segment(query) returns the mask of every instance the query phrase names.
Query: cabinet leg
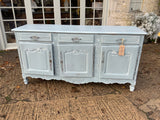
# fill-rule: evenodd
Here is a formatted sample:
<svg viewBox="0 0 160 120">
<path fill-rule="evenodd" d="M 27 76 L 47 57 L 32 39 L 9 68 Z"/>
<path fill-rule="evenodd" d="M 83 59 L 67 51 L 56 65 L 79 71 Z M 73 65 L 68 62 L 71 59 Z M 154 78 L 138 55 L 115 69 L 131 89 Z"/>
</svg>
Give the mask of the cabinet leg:
<svg viewBox="0 0 160 120">
<path fill-rule="evenodd" d="M 130 87 L 130 91 L 133 92 L 135 88 L 135 85 L 131 84 Z"/>
<path fill-rule="evenodd" d="M 23 77 L 24 84 L 28 84 L 28 79 L 25 77 Z"/>
</svg>

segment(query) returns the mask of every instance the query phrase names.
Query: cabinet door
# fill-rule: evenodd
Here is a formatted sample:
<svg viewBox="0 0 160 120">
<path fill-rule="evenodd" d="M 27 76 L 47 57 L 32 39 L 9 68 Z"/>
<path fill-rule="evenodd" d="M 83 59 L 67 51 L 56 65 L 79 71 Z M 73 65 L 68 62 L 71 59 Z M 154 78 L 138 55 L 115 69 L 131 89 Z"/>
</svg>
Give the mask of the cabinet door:
<svg viewBox="0 0 160 120">
<path fill-rule="evenodd" d="M 123 56 L 118 56 L 119 46 L 102 46 L 102 55 L 101 78 L 105 78 L 122 79 L 133 79 L 134 74 L 137 60 L 139 47 L 137 46 L 125 46 L 125 55 Z"/>
<path fill-rule="evenodd" d="M 20 42 L 20 47 L 22 60 L 23 64 L 24 72 L 27 73 L 32 74 L 49 75 L 53 75 L 54 73 L 53 65 L 52 48 L 52 44 L 40 43 L 34 43 Z"/>
<path fill-rule="evenodd" d="M 93 67 L 93 45 L 79 45 L 74 44 L 70 45 L 61 45 L 59 46 L 60 52 L 60 58 L 61 74 L 62 76 L 79 77 L 92 77 Z"/>
</svg>

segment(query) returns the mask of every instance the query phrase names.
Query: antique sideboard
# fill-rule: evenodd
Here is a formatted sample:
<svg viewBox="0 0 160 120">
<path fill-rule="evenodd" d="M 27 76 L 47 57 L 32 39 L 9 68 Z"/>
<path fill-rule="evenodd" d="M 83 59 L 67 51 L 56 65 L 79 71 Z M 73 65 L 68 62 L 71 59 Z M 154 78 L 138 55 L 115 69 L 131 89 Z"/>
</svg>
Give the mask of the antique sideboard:
<svg viewBox="0 0 160 120">
<path fill-rule="evenodd" d="M 82 26 L 60 25 L 49 25 L 29 24 L 13 29 L 14 30 L 18 47 L 18 51 L 21 65 L 23 79 L 25 84 L 29 84 L 28 83 L 27 77 L 38 78 L 49 80 L 55 79 L 56 80 L 64 80 L 71 83 L 77 84 L 81 84 L 91 82 L 95 82 L 99 83 L 101 82 L 106 84 L 119 83 L 119 84 L 130 83 L 130 91 L 134 91 L 136 83 L 138 68 L 140 60 L 142 49 L 145 32 L 136 27 L 130 26 Z M 124 45 L 124 49 L 122 51 L 122 56 L 120 53 L 120 45 Z"/>
</svg>

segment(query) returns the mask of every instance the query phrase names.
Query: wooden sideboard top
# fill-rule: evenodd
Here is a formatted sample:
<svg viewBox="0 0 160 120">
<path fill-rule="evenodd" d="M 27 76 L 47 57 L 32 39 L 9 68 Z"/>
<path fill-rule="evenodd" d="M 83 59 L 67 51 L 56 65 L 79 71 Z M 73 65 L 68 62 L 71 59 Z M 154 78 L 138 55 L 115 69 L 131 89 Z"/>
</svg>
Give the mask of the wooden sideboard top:
<svg viewBox="0 0 160 120">
<path fill-rule="evenodd" d="M 13 31 L 17 31 L 15 32 L 19 31 L 34 32 L 48 32 L 65 33 L 90 33 L 94 34 L 92 33 L 101 34 L 133 34 L 131 35 L 137 34 L 142 35 L 146 35 L 147 33 L 140 29 L 134 26 L 86 26 L 70 25 L 54 25 L 38 24 L 29 24 L 22 26 L 11 30 Z"/>
</svg>

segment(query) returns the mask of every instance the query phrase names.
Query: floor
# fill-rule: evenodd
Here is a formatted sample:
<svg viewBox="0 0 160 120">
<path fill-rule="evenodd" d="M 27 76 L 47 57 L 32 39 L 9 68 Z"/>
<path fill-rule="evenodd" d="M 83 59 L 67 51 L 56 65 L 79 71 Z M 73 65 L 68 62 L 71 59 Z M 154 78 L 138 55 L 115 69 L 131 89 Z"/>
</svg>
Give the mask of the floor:
<svg viewBox="0 0 160 120">
<path fill-rule="evenodd" d="M 134 92 L 129 92 L 129 84 L 120 85 L 116 84 L 108 85 L 100 83 L 99 84 L 93 83 L 78 85 L 72 84 L 62 81 L 48 81 L 40 79 L 35 79 L 29 78 L 29 85 L 24 85 L 23 83 L 17 50 L 4 51 L 0 51 L 0 120 L 6 120 L 21 119 L 26 120 L 30 119 L 37 120 L 45 119 L 62 120 L 82 120 L 80 119 L 89 120 L 119 120 L 123 119 L 130 120 L 160 120 L 160 44 L 144 44 L 142 55 L 139 68 L 137 81 L 136 88 Z"/>
</svg>

